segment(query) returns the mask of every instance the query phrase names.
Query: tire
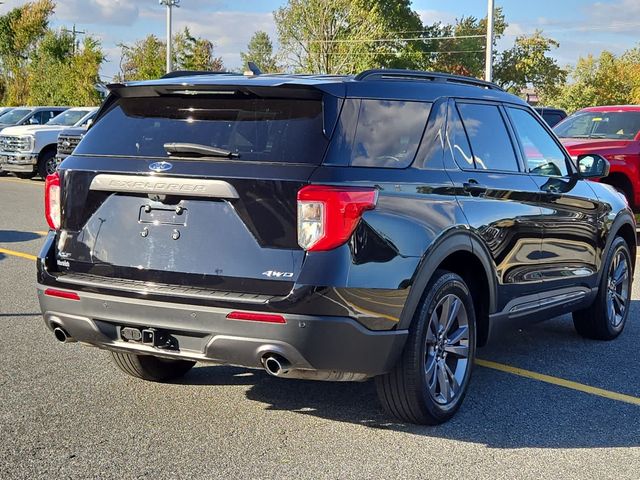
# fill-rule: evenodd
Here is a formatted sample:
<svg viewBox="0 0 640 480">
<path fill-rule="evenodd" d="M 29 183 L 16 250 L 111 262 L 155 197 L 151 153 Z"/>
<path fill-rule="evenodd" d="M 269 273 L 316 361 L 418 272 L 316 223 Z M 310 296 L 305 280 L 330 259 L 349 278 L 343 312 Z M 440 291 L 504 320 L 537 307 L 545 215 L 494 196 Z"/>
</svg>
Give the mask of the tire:
<svg viewBox="0 0 640 480">
<path fill-rule="evenodd" d="M 593 304 L 588 308 L 573 312 L 573 321 L 576 331 L 582 336 L 590 339 L 601 340 L 613 340 L 623 332 L 629 314 L 631 299 L 632 267 L 631 256 L 628 246 L 622 237 L 615 237 L 602 268 L 602 277 L 600 282 L 598 294 Z"/>
<path fill-rule="evenodd" d="M 456 274 L 438 269 L 425 289 L 426 294 L 417 310 L 409 330 L 409 334 L 402 356 L 392 371 L 376 378 L 377 392 L 383 407 L 389 414 L 409 423 L 436 425 L 449 420 L 459 408 L 466 394 L 475 358 L 476 340 L 476 324 L 472 296 L 463 279 Z M 443 331 L 444 310 L 457 313 L 443 338 L 433 334 L 436 330 Z M 453 333 L 458 339 L 451 341 Z M 457 384 L 451 391 L 451 383 Z"/>
<path fill-rule="evenodd" d="M 119 369 L 131 376 L 149 381 L 158 382 L 167 382 L 182 377 L 197 363 L 193 361 L 166 359 L 148 355 L 142 355 L 129 353 L 111 352 L 112 358 Z"/>
<path fill-rule="evenodd" d="M 57 167 L 55 159 L 56 159 L 56 149 L 50 149 L 42 153 L 38 160 L 37 169 L 38 175 L 44 180 L 50 174 L 54 173 Z"/>
</svg>

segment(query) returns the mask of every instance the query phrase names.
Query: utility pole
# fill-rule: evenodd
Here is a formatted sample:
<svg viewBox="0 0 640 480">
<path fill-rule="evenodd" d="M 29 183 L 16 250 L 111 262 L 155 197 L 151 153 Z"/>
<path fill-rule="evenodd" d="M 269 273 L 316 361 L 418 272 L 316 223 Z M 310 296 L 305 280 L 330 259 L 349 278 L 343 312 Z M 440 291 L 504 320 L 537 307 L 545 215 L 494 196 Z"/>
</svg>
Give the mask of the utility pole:
<svg viewBox="0 0 640 480">
<path fill-rule="evenodd" d="M 172 70 L 172 51 L 171 53 L 172 45 L 172 8 L 174 7 L 179 8 L 180 0 L 159 0 L 160 5 L 165 5 L 167 9 L 166 26 L 167 31 L 166 50 L 166 73 L 170 73 Z"/>
<path fill-rule="evenodd" d="M 494 0 L 488 0 L 487 32 L 486 39 L 486 49 L 485 72 L 485 81 L 493 81 L 493 54 L 494 32 L 494 15 L 495 9 Z"/>
<path fill-rule="evenodd" d="M 79 44 L 76 39 L 78 35 L 84 35 L 88 32 L 80 30 L 76 30 L 76 26 L 74 23 L 72 30 L 70 30 L 66 28 L 62 28 L 62 31 L 66 33 L 71 33 L 73 37 L 73 54 L 75 55 L 77 51 L 79 48 Z"/>
</svg>

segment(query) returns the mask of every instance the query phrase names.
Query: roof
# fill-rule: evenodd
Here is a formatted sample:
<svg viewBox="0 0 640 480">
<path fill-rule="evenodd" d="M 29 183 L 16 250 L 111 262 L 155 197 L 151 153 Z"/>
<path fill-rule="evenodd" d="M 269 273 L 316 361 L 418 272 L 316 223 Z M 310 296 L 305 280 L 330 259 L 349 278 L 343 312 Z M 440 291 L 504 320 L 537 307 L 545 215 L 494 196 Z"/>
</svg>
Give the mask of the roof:
<svg viewBox="0 0 640 480">
<path fill-rule="evenodd" d="M 635 112 L 640 111 L 640 105 L 614 105 L 610 106 L 605 106 L 587 107 L 579 111 L 581 112 L 624 112 L 628 111 Z"/>
<path fill-rule="evenodd" d="M 186 90 L 202 91 L 214 86 L 224 89 L 241 88 L 249 90 L 276 87 L 290 89 L 315 89 L 338 97 L 373 98 L 433 101 L 440 97 L 448 97 L 482 99 L 507 102 L 526 105 L 522 99 L 505 92 L 496 85 L 473 78 L 438 73 L 403 70 L 368 70 L 356 76 L 349 75 L 264 74 L 253 76 L 248 76 L 232 73 L 199 73 L 187 72 L 183 75 L 172 74 L 167 78 L 123 84 L 115 84 L 108 86 L 112 92 L 130 88 L 167 88 L 175 91 L 175 87 L 180 87 L 182 93 L 186 94 Z"/>
</svg>

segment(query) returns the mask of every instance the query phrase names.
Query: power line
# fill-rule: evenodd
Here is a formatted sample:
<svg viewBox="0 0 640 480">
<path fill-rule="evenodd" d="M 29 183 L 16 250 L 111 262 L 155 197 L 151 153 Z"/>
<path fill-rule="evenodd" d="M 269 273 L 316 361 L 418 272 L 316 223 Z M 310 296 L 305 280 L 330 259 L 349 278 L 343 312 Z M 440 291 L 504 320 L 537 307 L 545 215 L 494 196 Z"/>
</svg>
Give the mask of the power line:
<svg viewBox="0 0 640 480">
<path fill-rule="evenodd" d="M 312 40 L 308 43 L 320 43 L 324 44 L 339 43 L 377 43 L 382 42 L 405 41 L 420 41 L 443 40 L 472 39 L 470 38 L 485 38 L 487 34 L 482 34 L 480 35 L 450 36 L 446 37 L 423 37 L 401 38 L 391 38 L 369 39 L 343 39 L 321 40 Z"/>
</svg>

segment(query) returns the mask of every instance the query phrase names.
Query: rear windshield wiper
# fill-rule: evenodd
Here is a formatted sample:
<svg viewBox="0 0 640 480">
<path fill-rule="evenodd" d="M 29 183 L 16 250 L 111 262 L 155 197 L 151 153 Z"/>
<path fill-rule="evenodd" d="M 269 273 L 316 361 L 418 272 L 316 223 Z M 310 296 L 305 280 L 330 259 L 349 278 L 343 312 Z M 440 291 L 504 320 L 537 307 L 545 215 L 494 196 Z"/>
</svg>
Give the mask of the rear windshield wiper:
<svg viewBox="0 0 640 480">
<path fill-rule="evenodd" d="M 207 145 L 187 143 L 165 143 L 164 148 L 168 154 L 185 154 L 204 157 L 239 158 L 239 154 L 233 152 L 229 150 Z"/>
</svg>

